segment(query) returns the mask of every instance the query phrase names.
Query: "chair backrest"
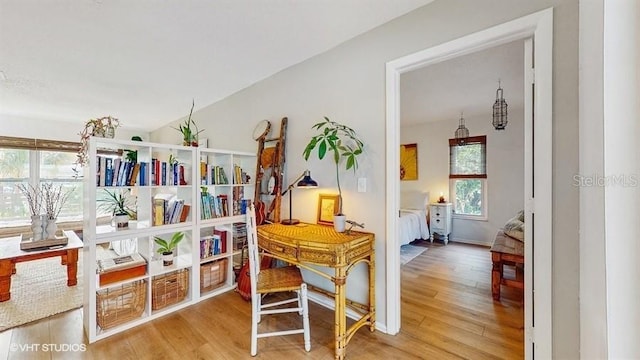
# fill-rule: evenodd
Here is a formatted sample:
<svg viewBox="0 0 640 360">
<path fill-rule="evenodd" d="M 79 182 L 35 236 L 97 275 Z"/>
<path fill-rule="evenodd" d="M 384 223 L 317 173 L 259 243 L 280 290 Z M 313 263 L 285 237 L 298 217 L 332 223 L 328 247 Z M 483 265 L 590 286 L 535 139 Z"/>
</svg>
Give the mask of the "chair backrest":
<svg viewBox="0 0 640 360">
<path fill-rule="evenodd" d="M 246 229 L 248 244 L 249 268 L 251 283 L 251 295 L 252 299 L 255 299 L 257 288 L 257 278 L 260 271 L 260 263 L 257 240 L 256 218 L 255 208 L 253 204 L 247 209 L 246 220 Z"/>
</svg>

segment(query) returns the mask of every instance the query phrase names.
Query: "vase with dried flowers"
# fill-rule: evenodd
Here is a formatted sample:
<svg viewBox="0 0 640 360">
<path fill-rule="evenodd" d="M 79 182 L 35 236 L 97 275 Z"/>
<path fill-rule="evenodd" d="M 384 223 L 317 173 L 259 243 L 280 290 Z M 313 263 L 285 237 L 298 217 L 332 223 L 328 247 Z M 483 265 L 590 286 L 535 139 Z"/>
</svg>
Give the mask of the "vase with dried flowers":
<svg viewBox="0 0 640 360">
<path fill-rule="evenodd" d="M 83 130 L 79 134 L 81 138 L 81 145 L 77 156 L 76 163 L 81 166 L 87 165 L 89 161 L 87 151 L 88 153 L 88 141 L 91 136 L 113 138 L 115 135 L 115 129 L 119 127 L 120 123 L 118 119 L 110 116 L 95 119 L 91 119 L 86 122 Z"/>
<path fill-rule="evenodd" d="M 73 189 L 65 190 L 61 184 L 54 185 L 53 183 L 49 182 L 41 184 L 41 194 L 44 206 L 46 224 L 45 227 L 46 238 L 54 238 L 57 230 L 57 223 L 56 225 L 57 218 L 64 205 L 73 191 Z"/>
<path fill-rule="evenodd" d="M 42 196 L 39 188 L 29 184 L 19 184 L 18 188 L 26 199 L 29 209 L 31 217 L 31 223 L 32 239 L 35 241 L 43 239 L 43 234 L 44 230 L 43 223 L 43 216 L 41 215 L 42 205 Z"/>
</svg>

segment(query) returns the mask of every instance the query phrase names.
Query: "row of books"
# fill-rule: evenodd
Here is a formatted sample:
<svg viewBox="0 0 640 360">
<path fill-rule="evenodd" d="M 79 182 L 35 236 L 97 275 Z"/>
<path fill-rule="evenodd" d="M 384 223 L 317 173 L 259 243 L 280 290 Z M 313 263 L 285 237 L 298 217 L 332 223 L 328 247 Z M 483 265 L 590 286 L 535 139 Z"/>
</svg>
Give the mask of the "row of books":
<svg viewBox="0 0 640 360">
<path fill-rule="evenodd" d="M 200 164 L 200 176 L 202 185 L 214 185 L 229 184 L 224 168 L 221 166 L 212 165 L 202 162 Z"/>
<path fill-rule="evenodd" d="M 151 185 L 164 186 L 188 185 L 185 178 L 185 166 L 176 162 L 172 163 L 168 163 L 154 158 L 152 159 L 151 174 Z"/>
<path fill-rule="evenodd" d="M 201 196 L 201 219 L 208 219 L 228 216 L 228 196 L 224 194 L 219 195 L 215 196 L 209 193 L 202 193 Z"/>
<path fill-rule="evenodd" d="M 106 156 L 98 156 L 96 163 L 97 169 L 96 186 L 100 187 L 111 186 L 132 186 L 139 185 L 143 186 L 148 185 L 147 170 L 148 166 L 148 162 L 135 162 L 119 158 L 115 158 Z"/>
<path fill-rule="evenodd" d="M 153 199 L 153 225 L 155 226 L 169 224 L 173 224 L 186 221 L 189 214 L 191 205 L 185 203 L 184 199 L 178 199 L 174 194 L 156 194 Z"/>
<path fill-rule="evenodd" d="M 250 183 L 250 177 L 239 165 L 235 164 L 234 165 L 234 184 L 246 184 Z"/>
<path fill-rule="evenodd" d="M 233 241 L 235 250 L 241 250 L 247 244 L 246 223 L 242 222 L 234 223 L 232 226 L 233 230 Z"/>
<path fill-rule="evenodd" d="M 162 162 L 156 159 L 152 159 L 151 165 L 147 162 L 134 162 L 129 160 L 104 156 L 98 156 L 96 162 L 97 169 L 96 182 L 96 186 L 100 187 L 111 186 L 146 186 L 150 185 L 165 186 L 187 185 L 185 178 L 185 168 L 183 164 Z"/>
<path fill-rule="evenodd" d="M 210 236 L 206 236 L 200 239 L 200 258 L 203 259 L 213 256 L 226 253 L 227 252 L 226 239 L 226 231 L 214 230 L 214 234 Z"/>
<path fill-rule="evenodd" d="M 229 184 L 229 180 L 226 174 L 224 167 L 215 165 L 211 165 L 201 161 L 200 166 L 200 176 L 202 185 L 224 185 Z M 238 165 L 234 163 L 233 174 L 233 184 L 248 184 L 250 181 L 250 176 Z"/>
<path fill-rule="evenodd" d="M 235 215 L 246 214 L 246 209 L 251 205 L 251 201 L 248 199 L 244 199 L 244 187 L 238 187 L 233 187 L 232 192 L 233 201 L 232 203 L 233 207 L 232 210 L 232 214 Z"/>
</svg>

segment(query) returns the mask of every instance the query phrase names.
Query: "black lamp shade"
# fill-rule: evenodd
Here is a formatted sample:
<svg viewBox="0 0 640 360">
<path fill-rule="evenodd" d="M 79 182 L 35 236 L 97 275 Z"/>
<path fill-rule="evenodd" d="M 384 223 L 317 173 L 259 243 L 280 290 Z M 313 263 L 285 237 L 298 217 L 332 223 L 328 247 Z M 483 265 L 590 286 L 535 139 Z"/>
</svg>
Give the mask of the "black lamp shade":
<svg viewBox="0 0 640 360">
<path fill-rule="evenodd" d="M 289 219 L 285 219 L 281 221 L 281 224 L 286 225 L 296 225 L 301 221 L 292 218 L 292 190 L 294 187 L 311 188 L 318 187 L 318 183 L 310 177 L 310 171 L 306 169 L 303 173 L 298 179 L 302 179 L 296 183 L 297 180 L 292 183 L 282 194 L 284 196 L 289 191 Z"/>
<path fill-rule="evenodd" d="M 299 187 L 318 187 L 318 183 L 310 177 L 310 171 L 306 170 L 304 174 L 304 177 L 298 182 L 296 186 Z"/>
</svg>

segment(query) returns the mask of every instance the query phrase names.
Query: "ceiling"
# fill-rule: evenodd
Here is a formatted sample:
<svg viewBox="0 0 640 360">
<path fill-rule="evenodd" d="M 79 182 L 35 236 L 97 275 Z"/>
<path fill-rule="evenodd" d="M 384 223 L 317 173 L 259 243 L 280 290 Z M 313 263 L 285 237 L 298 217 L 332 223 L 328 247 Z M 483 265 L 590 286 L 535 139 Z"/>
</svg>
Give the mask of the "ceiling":
<svg viewBox="0 0 640 360">
<path fill-rule="evenodd" d="M 152 131 L 188 114 L 193 98 L 196 110 L 220 100 L 273 74 L 325 51 L 345 41 L 428 3 L 433 0 L 191 0 L 171 1 L 149 0 L 64 0 L 50 1 L 28 0 L 0 0 L 0 117 L 81 122 L 100 116 L 111 115 L 120 119 L 124 127 Z"/>
<path fill-rule="evenodd" d="M 495 101 L 499 79 L 509 112 L 522 111 L 524 104 L 524 39 L 430 65 L 401 75 L 401 126 L 409 126 L 427 122 L 450 120 L 455 130 L 462 111 L 465 118 L 484 117 L 492 121 L 492 106 Z"/>
</svg>

